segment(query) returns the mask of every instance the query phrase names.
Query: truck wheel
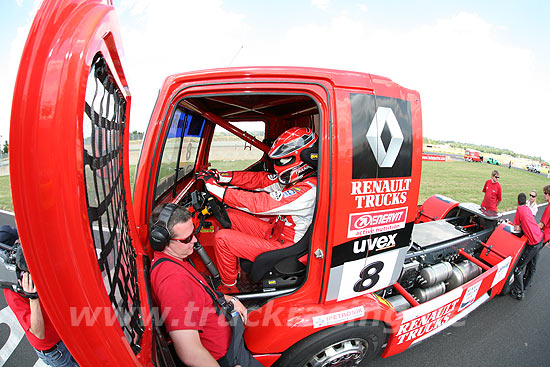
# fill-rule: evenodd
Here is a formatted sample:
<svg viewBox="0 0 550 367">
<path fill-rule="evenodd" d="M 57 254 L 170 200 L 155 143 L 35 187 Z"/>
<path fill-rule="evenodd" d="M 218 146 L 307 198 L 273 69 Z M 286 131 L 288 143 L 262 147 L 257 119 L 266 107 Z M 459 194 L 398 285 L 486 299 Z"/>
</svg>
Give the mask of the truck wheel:
<svg viewBox="0 0 550 367">
<path fill-rule="evenodd" d="M 380 322 L 376 324 L 371 320 L 341 325 L 323 330 L 312 335 L 297 343 L 283 354 L 276 363 L 276 367 L 322 367 L 337 366 L 341 367 L 366 366 L 367 362 L 380 354 L 382 347 L 386 342 L 387 337 L 384 331 L 384 324 Z"/>
</svg>

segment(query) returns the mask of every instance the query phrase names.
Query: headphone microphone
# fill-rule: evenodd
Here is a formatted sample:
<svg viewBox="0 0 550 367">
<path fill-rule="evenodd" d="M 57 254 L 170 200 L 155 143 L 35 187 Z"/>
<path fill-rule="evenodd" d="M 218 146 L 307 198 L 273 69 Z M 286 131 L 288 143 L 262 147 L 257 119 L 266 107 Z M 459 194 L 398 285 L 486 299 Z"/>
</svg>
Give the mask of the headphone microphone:
<svg viewBox="0 0 550 367">
<path fill-rule="evenodd" d="M 170 219 L 173 213 L 178 206 L 177 204 L 169 203 L 162 210 L 159 215 L 158 219 L 151 229 L 150 238 L 150 244 L 154 251 L 163 251 L 168 244 L 170 240 L 170 234 L 167 227 Z"/>
</svg>

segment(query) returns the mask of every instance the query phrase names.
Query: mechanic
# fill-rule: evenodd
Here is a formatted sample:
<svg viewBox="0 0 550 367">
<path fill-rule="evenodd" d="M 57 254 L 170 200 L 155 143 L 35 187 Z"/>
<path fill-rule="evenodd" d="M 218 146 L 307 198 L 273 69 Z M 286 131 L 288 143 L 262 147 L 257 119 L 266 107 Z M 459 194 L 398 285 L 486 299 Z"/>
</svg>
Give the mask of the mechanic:
<svg viewBox="0 0 550 367">
<path fill-rule="evenodd" d="M 244 328 L 247 318 L 247 309 L 236 297 L 226 296 L 213 290 L 206 281 L 188 260 L 197 241 L 190 212 L 186 209 L 175 204 L 162 204 L 153 210 L 149 222 L 150 243 L 155 252 L 151 272 L 151 286 L 154 299 L 160 310 L 163 317 L 164 325 L 172 339 L 177 355 L 186 366 L 262 366 L 252 356 L 245 346 L 243 336 Z"/>
<path fill-rule="evenodd" d="M 219 289 L 227 293 L 235 293 L 239 291 L 237 287 L 238 269 L 238 258 L 244 258 L 254 262 L 257 256 L 265 252 L 290 246 L 301 239 L 312 222 L 315 206 L 317 182 L 316 172 L 317 146 L 317 135 L 311 128 L 294 127 L 280 134 L 267 155 L 272 159 L 276 173 L 239 171 L 229 172 L 206 171 L 199 174 L 197 178 L 203 180 L 208 191 L 230 207 L 237 209 L 227 209 L 232 225 L 231 229 L 220 229 L 215 236 L 215 251 L 222 282 Z M 263 219 L 256 216 L 264 216 Z"/>
<path fill-rule="evenodd" d="M 497 211 L 497 207 L 502 200 L 502 189 L 500 184 L 498 181 L 500 177 L 498 170 L 493 170 L 491 175 L 491 179 L 487 180 L 482 190 L 485 194 L 484 198 L 482 202 L 481 207 L 487 210 Z"/>
<path fill-rule="evenodd" d="M 547 203 L 547 205 L 541 219 L 541 221 L 539 224 L 539 228 L 541 228 L 544 233 L 544 237 L 543 242 L 547 245 L 550 240 L 550 185 L 547 185 L 543 187 L 544 198 Z"/>
<path fill-rule="evenodd" d="M 536 202 L 537 193 L 535 189 L 530 192 L 530 196 L 526 204 L 532 212 L 534 217 L 536 215 L 538 211 L 538 206 Z"/>
<path fill-rule="evenodd" d="M 518 205 L 513 223 L 516 231 L 522 230 L 528 240 L 520 259 L 514 271 L 515 278 L 510 295 L 514 298 L 520 300 L 524 299 L 524 291 L 529 287 L 536 270 L 536 265 L 538 258 L 538 254 L 542 246 L 543 234 L 537 225 L 533 215 L 526 204 L 526 196 L 523 192 L 518 195 Z"/>
<path fill-rule="evenodd" d="M 25 294 L 24 296 L 9 289 L 4 289 L 4 295 L 8 305 L 16 316 L 25 333 L 29 342 L 41 360 L 49 366 L 58 367 L 66 367 L 79 366 L 76 362 L 57 333 L 47 314 L 44 312 L 31 276 L 20 244 L 15 243 L 19 241 L 17 231 L 15 228 L 5 225 L 0 228 L 0 242 L 4 243 L 11 247 L 17 246 L 16 255 L 16 268 L 21 272 L 22 276 L 18 281 Z"/>
</svg>

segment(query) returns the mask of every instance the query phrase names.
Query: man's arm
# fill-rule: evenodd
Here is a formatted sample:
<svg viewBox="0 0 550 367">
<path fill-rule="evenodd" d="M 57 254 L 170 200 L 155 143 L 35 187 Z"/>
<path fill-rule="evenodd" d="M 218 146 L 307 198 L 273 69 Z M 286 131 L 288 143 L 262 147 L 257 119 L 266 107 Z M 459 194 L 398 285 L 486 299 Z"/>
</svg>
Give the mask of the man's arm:
<svg viewBox="0 0 550 367">
<path fill-rule="evenodd" d="M 205 349 L 200 340 L 199 334 L 197 330 L 176 330 L 174 331 L 170 331 L 169 334 L 174 344 L 177 355 L 184 364 L 191 367 L 196 366 L 202 366 L 206 367 L 215 366 L 220 366 L 208 351 Z"/>
<path fill-rule="evenodd" d="M 543 213 L 543 214 L 541 218 L 541 223 L 540 221 L 539 226 L 541 229 L 545 226 L 548 226 L 550 223 L 550 210 L 548 206 L 549 204 L 547 204 L 547 207 Z"/>
<path fill-rule="evenodd" d="M 240 315 L 244 325 L 247 323 L 247 310 L 246 308 L 240 301 L 237 297 L 230 296 L 228 295 L 224 295 L 226 302 L 231 303 L 233 304 L 234 310 L 238 312 Z"/>
<path fill-rule="evenodd" d="M 226 173 L 231 175 L 229 182 L 222 177 L 219 182 L 222 183 L 228 183 L 232 186 L 236 186 L 243 189 L 270 192 L 280 190 L 283 188 L 279 183 L 277 175 L 266 172 L 235 171 Z M 220 175 L 224 174 L 223 171 Z"/>
<path fill-rule="evenodd" d="M 30 326 L 29 331 L 39 339 L 44 339 L 45 335 L 45 331 L 43 315 L 41 309 L 39 299 L 30 299 Z M 29 273 L 25 272 L 22 277 L 22 287 L 25 292 L 30 293 L 36 293 L 36 289 Z"/>
<path fill-rule="evenodd" d="M 513 222 L 515 232 L 516 231 L 518 231 L 522 230 L 521 225 L 523 220 L 522 219 L 523 214 L 522 213 L 519 209 L 521 207 L 518 206 L 517 210 L 516 208 L 516 214 L 515 214 Z"/>
</svg>

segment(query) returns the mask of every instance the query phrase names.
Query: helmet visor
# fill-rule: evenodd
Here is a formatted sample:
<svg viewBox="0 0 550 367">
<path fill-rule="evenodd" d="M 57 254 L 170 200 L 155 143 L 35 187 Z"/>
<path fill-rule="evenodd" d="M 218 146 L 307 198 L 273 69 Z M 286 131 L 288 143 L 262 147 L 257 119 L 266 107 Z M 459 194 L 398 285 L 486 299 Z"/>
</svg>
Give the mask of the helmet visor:
<svg viewBox="0 0 550 367">
<path fill-rule="evenodd" d="M 280 158 L 292 153 L 308 144 L 309 143 L 314 140 L 315 135 L 313 132 L 308 135 L 304 135 L 278 147 L 271 153 L 270 158 Z"/>
<path fill-rule="evenodd" d="M 291 157 L 287 157 L 276 159 L 272 159 L 274 165 L 279 166 L 287 166 L 295 162 L 296 161 L 296 157 L 294 156 L 289 156 Z"/>
</svg>

